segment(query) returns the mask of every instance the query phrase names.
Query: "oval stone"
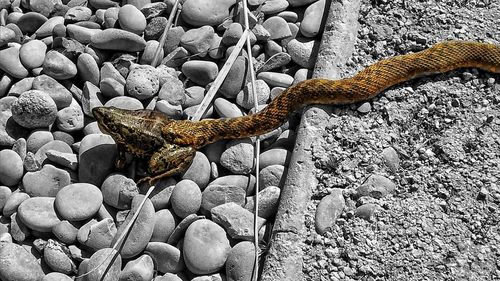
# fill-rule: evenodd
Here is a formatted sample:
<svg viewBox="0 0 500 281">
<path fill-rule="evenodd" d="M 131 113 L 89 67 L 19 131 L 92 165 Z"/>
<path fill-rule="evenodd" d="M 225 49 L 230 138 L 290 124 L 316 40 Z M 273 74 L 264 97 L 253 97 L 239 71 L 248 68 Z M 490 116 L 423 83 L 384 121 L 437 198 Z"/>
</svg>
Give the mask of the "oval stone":
<svg viewBox="0 0 500 281">
<path fill-rule="evenodd" d="M 8 243 L 0 247 L 0 279 L 7 281 L 25 281 L 40 280 L 44 277 L 44 273 L 37 259 L 22 246 L 12 243 Z"/>
<path fill-rule="evenodd" d="M 136 34 L 125 30 L 117 29 L 113 28 L 109 28 L 93 35 L 92 35 L 90 44 L 95 47 L 106 50 L 112 50 L 132 52 L 143 51 L 146 45 L 146 42 L 143 38 Z"/>
<path fill-rule="evenodd" d="M 45 59 L 43 63 L 43 69 L 44 73 L 58 80 L 63 80 L 68 79 L 74 77 L 77 73 L 77 68 L 75 64 L 68 58 L 62 54 L 57 51 L 52 50 L 46 53 Z"/>
<path fill-rule="evenodd" d="M 76 183 L 65 186 L 57 193 L 55 201 L 55 206 L 61 217 L 69 221 L 81 221 L 92 217 L 97 213 L 103 202 L 103 197 L 99 189 L 94 185 L 86 183 Z"/>
<path fill-rule="evenodd" d="M 57 116 L 57 106 L 51 97 L 45 92 L 37 90 L 30 90 L 22 93 L 16 101 L 12 105 L 11 110 L 13 119 L 20 125 L 27 128 L 41 128 L 50 126 L 55 120 Z"/>
<path fill-rule="evenodd" d="M 61 222 L 57 215 L 55 210 L 54 205 L 55 198 L 49 197 L 34 197 L 28 199 L 24 201 L 19 205 L 17 214 L 23 223 L 28 227 L 33 230 L 41 232 L 51 232 L 52 227 Z"/>
<path fill-rule="evenodd" d="M 0 183 L 7 186 L 13 186 L 17 184 L 20 180 L 23 174 L 23 161 L 19 155 L 14 151 L 10 149 L 5 149 L 0 151 Z M 200 195 L 200 202 L 201 200 L 201 193 Z"/>
</svg>

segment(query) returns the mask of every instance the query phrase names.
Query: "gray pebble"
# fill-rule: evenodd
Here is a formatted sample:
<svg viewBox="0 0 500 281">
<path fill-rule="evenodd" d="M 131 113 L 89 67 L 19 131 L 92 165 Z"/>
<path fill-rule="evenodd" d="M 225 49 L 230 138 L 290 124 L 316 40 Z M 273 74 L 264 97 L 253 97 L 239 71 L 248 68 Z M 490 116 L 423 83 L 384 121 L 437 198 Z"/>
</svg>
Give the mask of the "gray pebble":
<svg viewBox="0 0 500 281">
<path fill-rule="evenodd" d="M 57 108 L 55 103 L 51 97 L 45 92 L 36 90 L 32 90 L 22 93 L 21 96 L 12 105 L 12 118 L 20 125 L 27 128 L 41 128 L 50 126 L 55 120 L 57 116 Z"/>
</svg>

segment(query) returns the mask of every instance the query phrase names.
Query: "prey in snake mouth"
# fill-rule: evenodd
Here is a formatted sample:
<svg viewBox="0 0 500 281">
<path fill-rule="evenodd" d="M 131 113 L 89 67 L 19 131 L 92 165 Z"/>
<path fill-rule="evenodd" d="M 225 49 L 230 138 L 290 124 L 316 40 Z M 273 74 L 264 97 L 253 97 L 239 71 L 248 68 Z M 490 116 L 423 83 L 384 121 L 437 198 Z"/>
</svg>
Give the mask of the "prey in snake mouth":
<svg viewBox="0 0 500 281">
<path fill-rule="evenodd" d="M 114 140 L 117 146 L 118 154 L 116 161 L 116 167 L 121 170 L 125 165 L 125 153 L 129 153 L 136 158 L 148 161 L 148 177 L 142 178 L 138 183 L 147 181 L 151 185 L 158 180 L 164 177 L 168 177 L 182 172 L 186 170 L 194 159 L 196 150 L 189 146 L 182 146 L 167 142 L 162 136 L 161 130 L 164 126 L 173 121 L 165 115 L 159 112 L 150 110 L 126 110 L 113 107 L 97 107 L 92 110 L 93 115 L 97 121 L 99 128 L 102 132 L 111 136 Z"/>
<path fill-rule="evenodd" d="M 196 150 L 208 144 L 221 140 L 240 139 L 265 134 L 282 125 L 288 118 L 290 114 L 306 105 L 317 104 L 344 105 L 367 101 L 387 89 L 397 84 L 421 76 L 446 72 L 461 68 L 475 68 L 494 73 L 500 73 L 500 47 L 494 44 L 463 41 L 446 41 L 419 52 L 396 56 L 379 61 L 365 68 L 352 77 L 339 80 L 321 79 L 311 79 L 300 82 L 288 88 L 269 103 L 263 110 L 251 115 L 233 118 L 225 118 L 196 121 L 184 120 L 172 120 L 161 113 L 149 110 L 129 110 L 100 107 L 93 109 L 93 113 L 102 131 L 112 136 L 118 146 L 119 154 L 116 165 L 123 168 L 125 152 L 148 161 L 148 171 L 151 176 L 146 178 L 150 182 L 185 171 L 193 160 Z"/>
</svg>

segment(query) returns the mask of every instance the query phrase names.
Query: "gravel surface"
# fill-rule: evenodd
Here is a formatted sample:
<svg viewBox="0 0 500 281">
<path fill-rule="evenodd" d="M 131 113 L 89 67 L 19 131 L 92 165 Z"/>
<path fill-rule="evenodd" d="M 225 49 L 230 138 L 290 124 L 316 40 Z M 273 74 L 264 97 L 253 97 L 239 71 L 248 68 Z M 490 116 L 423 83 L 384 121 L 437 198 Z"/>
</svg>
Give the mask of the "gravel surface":
<svg viewBox="0 0 500 281">
<path fill-rule="evenodd" d="M 304 249 L 304 271 L 307 280 L 500 280 L 498 244 L 500 240 L 499 223 L 500 190 L 498 184 L 500 173 L 500 86 L 497 75 L 471 69 L 467 69 L 403 83 L 390 89 L 368 103 L 336 108 L 330 118 L 324 138 L 317 141 L 313 147 L 318 183 L 306 215 L 307 234 Z M 344 76 L 349 76 L 366 66 L 385 57 L 421 50 L 441 41 L 452 39 L 474 40 L 496 43 L 500 42 L 499 20 L 500 6 L 496 1 L 451 1 L 363 1 L 360 13 L 360 29 L 355 52 Z M 320 199 L 330 197 L 339 211 L 335 225 L 326 227 L 324 235 L 317 234 L 318 222 L 315 217 Z"/>
</svg>

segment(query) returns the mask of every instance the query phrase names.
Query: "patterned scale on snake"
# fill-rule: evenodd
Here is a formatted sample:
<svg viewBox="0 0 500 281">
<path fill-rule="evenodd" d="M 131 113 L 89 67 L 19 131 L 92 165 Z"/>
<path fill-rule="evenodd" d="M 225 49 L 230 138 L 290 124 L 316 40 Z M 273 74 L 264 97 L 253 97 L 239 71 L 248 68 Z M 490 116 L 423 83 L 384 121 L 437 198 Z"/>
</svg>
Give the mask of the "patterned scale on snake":
<svg viewBox="0 0 500 281">
<path fill-rule="evenodd" d="M 489 72 L 500 73 L 500 47 L 493 44 L 462 41 L 448 41 L 440 43 L 420 52 L 392 57 L 373 64 L 361 71 L 353 77 L 341 80 L 313 79 L 307 80 L 290 87 L 273 100 L 266 108 L 255 114 L 235 118 L 194 121 L 184 120 L 173 120 L 159 113 L 146 110 L 132 111 L 113 108 L 95 108 L 93 112 L 101 129 L 111 135 L 117 143 L 119 148 L 136 156 L 148 159 L 149 165 L 150 180 L 155 180 L 181 172 L 188 168 L 196 150 L 206 145 L 222 139 L 237 139 L 264 134 L 278 127 L 286 121 L 290 113 L 306 105 L 318 104 L 344 105 L 368 100 L 393 85 L 418 77 L 450 71 L 459 68 L 478 68 Z M 122 163 L 123 158 L 116 163 Z"/>
</svg>

